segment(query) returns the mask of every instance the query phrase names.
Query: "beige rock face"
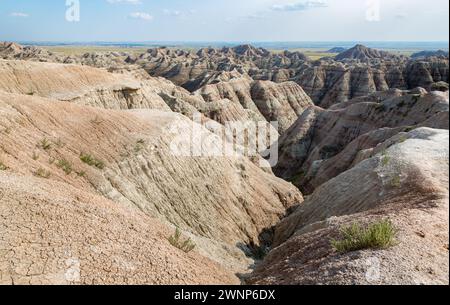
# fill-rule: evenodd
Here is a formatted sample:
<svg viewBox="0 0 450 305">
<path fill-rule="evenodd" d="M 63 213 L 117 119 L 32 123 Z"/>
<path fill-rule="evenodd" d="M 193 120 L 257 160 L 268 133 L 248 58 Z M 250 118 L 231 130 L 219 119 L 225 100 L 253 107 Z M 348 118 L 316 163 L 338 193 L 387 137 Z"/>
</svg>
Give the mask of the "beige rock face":
<svg viewBox="0 0 450 305">
<path fill-rule="evenodd" d="M 110 73 L 102 70 L 84 66 L 68 65 L 49 63 L 39 63 L 24 61 L 8 61 L 0 60 L 0 89 L 6 92 L 39 96 L 86 105 L 112 109 L 149 108 L 153 109 L 170 110 L 165 103 L 149 85 L 132 77 Z"/>
<path fill-rule="evenodd" d="M 278 121 L 280 133 L 284 133 L 297 119 L 305 110 L 307 108 L 314 105 L 311 99 L 306 94 L 300 86 L 293 82 L 286 82 L 278 84 L 266 81 L 259 81 L 254 83 L 251 89 L 251 95 L 254 102 L 259 110 L 268 121 Z"/>
<path fill-rule="evenodd" d="M 227 82 L 220 82 L 216 84 L 208 85 L 200 89 L 196 94 L 200 95 L 208 102 L 217 101 L 223 99 L 228 99 L 255 113 L 257 118 L 271 122 L 276 121 L 279 125 L 279 133 L 282 134 L 292 125 L 303 112 L 307 108 L 313 105 L 312 101 L 306 94 L 300 86 L 293 82 L 276 83 L 268 81 L 252 81 L 249 78 L 244 77 Z"/>
<path fill-rule="evenodd" d="M 201 253 L 235 270 L 246 269 L 248 262 L 243 252 L 239 250 L 238 246 L 248 253 L 255 247 L 270 240 L 260 240 L 260 232 L 275 225 L 284 214 L 286 209 L 302 201 L 302 196 L 295 187 L 262 170 L 245 157 L 206 157 L 174 154 L 173 144 L 189 145 L 194 132 L 209 140 L 199 144 L 208 152 L 228 145 L 212 134 L 178 114 L 153 110 L 115 111 L 105 110 L 28 96 L 0 93 L 1 162 L 8 168 L 7 172 L 25 176 L 48 176 L 48 180 L 62 182 L 86 192 L 99 194 L 124 207 L 132 208 L 181 228 L 195 239 Z M 80 154 L 88 155 L 101 162 L 101 166 L 94 162 L 91 167 L 81 161 Z"/>
<path fill-rule="evenodd" d="M 406 140 L 399 134 L 384 142 L 373 150 L 352 168 L 321 186 L 291 215 L 282 221 L 276 228 L 275 247 L 263 264 L 259 266 L 248 282 L 254 284 L 443 284 L 448 284 L 449 265 L 448 242 L 448 151 L 449 131 L 426 128 L 420 128 L 403 135 Z M 366 250 L 344 254 L 339 254 L 333 251 L 330 240 L 339 236 L 339 228 L 354 223 L 370 223 L 380 219 L 390 219 L 398 229 L 396 246 L 386 250 Z"/>
</svg>

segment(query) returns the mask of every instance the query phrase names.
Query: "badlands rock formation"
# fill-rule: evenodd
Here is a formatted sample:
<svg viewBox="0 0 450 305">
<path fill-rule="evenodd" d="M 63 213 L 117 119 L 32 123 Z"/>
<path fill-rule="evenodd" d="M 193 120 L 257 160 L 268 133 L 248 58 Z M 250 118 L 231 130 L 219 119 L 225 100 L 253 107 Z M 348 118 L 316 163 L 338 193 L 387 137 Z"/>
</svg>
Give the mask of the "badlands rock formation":
<svg viewBox="0 0 450 305">
<path fill-rule="evenodd" d="M 354 60 L 365 61 L 373 59 L 400 59 L 400 58 L 388 52 L 378 50 L 369 48 L 359 44 L 348 50 L 344 51 L 335 57 L 335 59 L 340 61 L 345 60 Z"/>
<path fill-rule="evenodd" d="M 247 269 L 249 255 L 259 247 L 270 241 L 270 236 L 261 237 L 260 233 L 276 224 L 288 208 L 302 201 L 302 196 L 293 186 L 262 170 L 245 157 L 189 157 L 189 150 L 178 152 L 175 148 L 189 148 L 195 132 L 200 132 L 202 137 L 207 140 L 200 144 L 206 152 L 219 151 L 228 144 L 199 126 L 195 127 L 193 123 L 181 115 L 157 110 L 116 111 L 99 109 L 32 96 L 0 93 L 2 148 L 1 161 L 4 169 L 1 174 L 8 180 L 11 175 L 34 180 L 40 178 L 40 184 L 59 182 L 88 194 L 98 194 L 108 199 L 119 207 L 158 219 L 166 224 L 177 226 L 194 239 L 200 253 L 237 272 Z M 65 240 L 64 232 L 55 232 L 54 239 Z M 83 156 L 88 157 L 92 162 L 81 161 Z M 40 229 L 31 227 L 32 232 Z M 11 228 L 5 227 L 7 234 Z M 15 249 L 7 247 L 7 252 Z"/>
<path fill-rule="evenodd" d="M 436 51 L 423 51 L 415 53 L 410 56 L 413 58 L 419 58 L 436 57 L 449 57 L 449 52 L 447 51 L 442 50 L 438 50 Z"/>
<path fill-rule="evenodd" d="M 435 128 L 448 129 L 449 94 L 438 91 L 429 93 L 419 88 L 413 91 L 393 91 L 374 95 L 352 101 L 327 110 L 316 107 L 308 108 L 300 118 L 279 140 L 280 154 L 280 160 L 275 170 L 278 175 L 292 181 L 307 193 L 312 193 L 316 187 L 345 171 L 354 163 L 361 151 L 379 144 L 400 131 L 409 129 L 419 126 L 427 126 Z"/>
<path fill-rule="evenodd" d="M 388 139 L 379 145 L 362 152 L 352 168 L 318 188 L 294 213 L 282 221 L 276 228 L 275 247 L 247 281 L 251 284 L 414 284 L 448 284 L 449 279 L 448 212 L 449 207 L 448 188 L 449 157 L 448 153 L 449 131 L 426 128 L 419 128 L 412 131 L 400 133 Z M 389 219 L 398 229 L 395 246 L 384 250 L 365 250 L 343 254 L 338 253 L 332 248 L 330 240 L 339 237 L 341 228 L 356 223 L 368 224 L 381 219 Z"/>
<path fill-rule="evenodd" d="M 395 55 L 382 51 L 372 49 L 359 45 L 338 55 L 337 59 L 329 59 L 312 62 L 303 53 L 287 51 L 275 54 L 264 49 L 247 45 L 220 49 L 204 48 L 196 52 L 166 48 L 155 48 L 138 55 L 114 52 L 106 53 L 87 53 L 81 56 L 62 56 L 33 47 L 25 47 L 5 42 L 0 48 L 0 57 L 7 59 L 25 59 L 39 61 L 50 61 L 64 63 L 74 63 L 112 69 L 129 66 L 143 68 L 150 76 L 161 76 L 193 92 L 199 90 L 206 85 L 221 82 L 227 82 L 249 76 L 253 80 L 269 80 L 277 83 L 292 81 L 300 85 L 318 106 L 327 108 L 336 103 L 345 102 L 353 98 L 363 96 L 392 88 L 411 89 L 420 86 L 430 90 L 435 82 L 448 82 L 449 69 L 448 56 L 409 58 Z"/>
<path fill-rule="evenodd" d="M 34 47 L 3 42 L 0 49 L 0 123 L 0 284 L 237 284 L 243 281 L 250 284 L 448 284 L 448 133 L 449 125 L 448 56 L 436 56 L 411 59 L 357 46 L 335 59 L 311 61 L 299 52 L 274 53 L 247 45 L 220 49 L 206 48 L 195 51 L 156 48 L 137 55 L 115 52 L 65 56 Z M 273 170 L 259 167 L 267 162 L 259 155 L 223 154 L 243 148 L 233 143 L 235 135 L 223 138 L 224 129 L 230 122 L 248 126 L 260 122 L 267 124 L 278 121 L 279 143 L 279 162 Z M 341 228 L 355 223 L 368 224 L 388 218 L 398 230 L 394 247 L 382 250 L 369 249 L 342 254 L 331 247 L 331 239 L 339 237 Z M 176 228 L 196 245 L 193 251 L 186 253 L 169 242 Z M 262 154 L 266 147 L 256 148 Z"/>
</svg>

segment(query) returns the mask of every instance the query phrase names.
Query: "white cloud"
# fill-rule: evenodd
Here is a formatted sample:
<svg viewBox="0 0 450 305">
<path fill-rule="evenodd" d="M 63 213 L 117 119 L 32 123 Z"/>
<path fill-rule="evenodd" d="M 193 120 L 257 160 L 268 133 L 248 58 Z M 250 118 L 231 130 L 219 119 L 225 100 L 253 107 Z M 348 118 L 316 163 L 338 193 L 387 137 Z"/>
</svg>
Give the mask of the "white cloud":
<svg viewBox="0 0 450 305">
<path fill-rule="evenodd" d="M 113 4 L 117 3 L 121 3 L 136 4 L 134 5 L 138 4 L 142 4 L 143 3 L 139 0 L 107 0 L 107 2 Z"/>
<path fill-rule="evenodd" d="M 129 13 L 129 17 L 135 19 L 139 19 L 149 21 L 153 20 L 153 16 L 147 13 L 143 12 L 134 12 L 130 14 Z"/>
<path fill-rule="evenodd" d="M 311 1 L 293 3 L 281 5 L 274 5 L 272 6 L 272 10 L 279 11 L 302 11 L 311 9 L 315 8 L 328 7 L 328 5 L 325 1 L 321 0 L 309 0 Z"/>
<path fill-rule="evenodd" d="M 26 18 L 30 16 L 30 15 L 26 13 L 20 12 L 14 12 L 9 15 L 13 17 Z"/>
</svg>

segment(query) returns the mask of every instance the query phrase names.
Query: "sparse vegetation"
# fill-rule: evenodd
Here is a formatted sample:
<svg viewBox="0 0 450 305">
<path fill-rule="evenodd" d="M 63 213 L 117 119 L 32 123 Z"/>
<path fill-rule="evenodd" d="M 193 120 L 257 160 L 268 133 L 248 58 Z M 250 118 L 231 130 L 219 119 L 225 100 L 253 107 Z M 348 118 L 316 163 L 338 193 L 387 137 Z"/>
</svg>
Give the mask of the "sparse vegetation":
<svg viewBox="0 0 450 305">
<path fill-rule="evenodd" d="M 81 161 L 86 164 L 90 166 L 95 167 L 99 169 L 104 169 L 105 167 L 105 166 L 104 162 L 96 158 L 89 154 L 81 153 L 80 158 Z"/>
<path fill-rule="evenodd" d="M 182 240 L 182 234 L 179 228 L 177 228 L 174 234 L 168 238 L 168 240 L 172 246 L 173 246 L 185 252 L 186 253 L 188 253 L 195 249 L 196 245 L 195 244 L 190 238 L 183 241 Z"/>
<path fill-rule="evenodd" d="M 68 175 L 72 173 L 73 169 L 72 163 L 66 160 L 67 159 L 62 159 L 57 162 L 57 167 L 61 169 Z"/>
<path fill-rule="evenodd" d="M 382 161 L 381 161 L 383 166 L 387 166 L 389 164 L 390 160 L 390 156 L 388 155 L 386 150 L 383 150 L 382 155 Z"/>
<path fill-rule="evenodd" d="M 136 143 L 134 148 L 134 152 L 137 153 L 138 153 L 144 149 L 145 141 L 144 139 L 139 139 Z"/>
<path fill-rule="evenodd" d="M 413 126 L 409 126 L 405 128 L 405 132 L 410 132 L 417 128 L 418 127 Z"/>
<path fill-rule="evenodd" d="M 407 140 L 408 140 L 407 136 L 405 135 L 401 135 L 399 139 L 399 143 L 403 143 Z"/>
<path fill-rule="evenodd" d="M 35 162 L 36 161 L 38 160 L 40 156 L 37 152 L 33 152 L 32 158 Z"/>
<path fill-rule="evenodd" d="M 42 149 L 47 151 L 51 149 L 52 144 L 51 143 L 48 139 L 45 138 L 43 139 L 38 143 L 38 147 L 42 148 Z"/>
<path fill-rule="evenodd" d="M 391 186 L 397 188 L 401 186 L 401 179 L 400 175 L 396 175 L 392 178 L 391 182 Z"/>
<path fill-rule="evenodd" d="M 8 169 L 8 167 L 1 162 L 0 163 L 0 171 L 4 171 Z"/>
<path fill-rule="evenodd" d="M 42 178 L 48 179 L 50 177 L 51 173 L 48 171 L 42 168 L 39 168 L 38 170 L 34 172 L 34 175 Z"/>
<path fill-rule="evenodd" d="M 345 253 L 367 249 L 385 249 L 395 245 L 395 238 L 397 231 L 391 221 L 387 220 L 383 220 L 364 227 L 356 223 L 348 227 L 343 228 L 341 231 L 342 238 L 338 240 L 332 240 L 331 243 L 334 249 L 340 253 Z"/>
<path fill-rule="evenodd" d="M 290 182 L 294 184 L 299 184 L 301 181 L 305 176 L 306 175 L 304 171 L 302 170 L 297 174 L 293 176 L 293 177 L 289 179 L 289 183 Z"/>
<path fill-rule="evenodd" d="M 85 177 L 86 176 L 86 172 L 84 171 L 76 171 L 76 174 L 80 177 Z"/>
</svg>

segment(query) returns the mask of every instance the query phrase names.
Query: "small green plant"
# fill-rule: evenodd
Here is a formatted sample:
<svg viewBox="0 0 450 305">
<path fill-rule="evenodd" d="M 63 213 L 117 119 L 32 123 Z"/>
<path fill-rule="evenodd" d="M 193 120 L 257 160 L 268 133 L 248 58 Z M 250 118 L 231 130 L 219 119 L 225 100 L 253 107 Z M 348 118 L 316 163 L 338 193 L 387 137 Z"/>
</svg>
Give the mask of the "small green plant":
<svg viewBox="0 0 450 305">
<path fill-rule="evenodd" d="M 407 136 L 403 135 L 401 135 L 399 139 L 399 143 L 403 143 L 408 140 Z"/>
<path fill-rule="evenodd" d="M 67 159 L 62 159 L 57 162 L 57 167 L 61 169 L 68 175 L 72 173 L 73 169 L 72 163 L 66 160 Z"/>
<path fill-rule="evenodd" d="M 50 177 L 51 173 L 48 171 L 42 168 L 39 168 L 38 170 L 34 172 L 34 175 L 42 178 L 48 179 Z"/>
<path fill-rule="evenodd" d="M 171 245 L 185 252 L 186 253 L 188 253 L 195 249 L 196 245 L 195 244 L 190 238 L 183 241 L 182 240 L 182 234 L 179 228 L 176 228 L 174 235 L 170 236 L 168 239 Z"/>
<path fill-rule="evenodd" d="M 53 165 L 55 163 L 56 159 L 53 157 L 49 157 L 48 163 L 51 165 Z"/>
<path fill-rule="evenodd" d="M 387 166 L 388 165 L 390 161 L 390 157 L 388 155 L 386 150 L 383 150 L 382 155 L 382 164 L 383 166 Z"/>
<path fill-rule="evenodd" d="M 8 169 L 8 167 L 1 162 L 0 163 L 0 171 L 4 171 Z"/>
<path fill-rule="evenodd" d="M 104 169 L 105 167 L 105 166 L 104 162 L 96 158 L 89 154 L 81 153 L 80 158 L 80 160 L 84 163 L 89 165 L 90 166 L 95 167 L 99 169 Z"/>
<path fill-rule="evenodd" d="M 76 174 L 80 177 L 85 177 L 86 176 L 86 172 L 84 171 L 76 171 Z"/>
<path fill-rule="evenodd" d="M 39 142 L 38 147 L 39 147 L 46 151 L 50 150 L 52 145 L 48 139 L 45 138 L 43 139 Z"/>
<path fill-rule="evenodd" d="M 385 249 L 395 245 L 395 238 L 397 231 L 391 221 L 387 220 L 383 220 L 364 227 L 356 223 L 350 226 L 341 229 L 341 239 L 337 240 L 332 240 L 331 244 L 334 249 L 340 253 L 345 253 L 367 249 Z"/>
<path fill-rule="evenodd" d="M 391 186 L 397 188 L 399 188 L 401 185 L 401 179 L 400 175 L 396 175 L 392 178 L 391 182 Z"/>
</svg>

